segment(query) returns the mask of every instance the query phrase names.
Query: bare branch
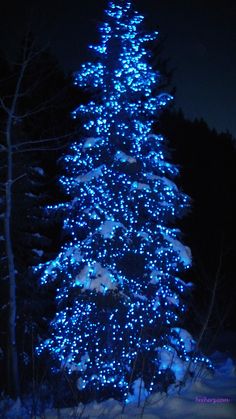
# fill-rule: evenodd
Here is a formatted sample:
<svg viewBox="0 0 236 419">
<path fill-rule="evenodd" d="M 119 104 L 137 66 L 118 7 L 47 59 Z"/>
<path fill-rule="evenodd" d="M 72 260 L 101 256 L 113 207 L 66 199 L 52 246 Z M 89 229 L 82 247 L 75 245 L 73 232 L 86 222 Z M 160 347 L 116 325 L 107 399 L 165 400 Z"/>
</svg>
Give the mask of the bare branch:
<svg viewBox="0 0 236 419">
<path fill-rule="evenodd" d="M 24 97 L 28 94 L 29 94 L 29 92 L 25 93 L 27 92 L 21 92 L 23 93 L 19 93 L 18 96 L 19 98 Z M 8 94 L 10 95 L 5 95 L 4 98 L 11 99 L 14 97 L 14 94 Z"/>
<path fill-rule="evenodd" d="M 36 144 L 52 142 L 67 138 L 68 138 L 73 135 L 78 134 L 77 131 L 73 131 L 75 132 L 68 133 L 62 136 L 53 137 L 51 138 L 47 138 L 39 140 L 32 140 L 23 142 L 18 144 L 14 146 L 13 147 L 13 152 L 21 152 L 17 150 L 19 147 L 32 144 Z M 14 151 L 15 148 L 16 150 L 18 151 Z"/>
<path fill-rule="evenodd" d="M 1 79 L 0 80 L 0 84 L 4 84 L 5 82 L 10 80 L 11 79 L 15 78 L 17 74 L 17 72 L 12 73 L 10 76 L 5 77 Z"/>
<path fill-rule="evenodd" d="M 10 114 L 10 110 L 5 104 L 1 96 L 0 99 L 0 104 L 1 106 L 8 115 Z"/>
<path fill-rule="evenodd" d="M 27 90 L 26 89 L 22 95 L 26 96 L 27 94 L 31 94 L 32 96 L 32 91 L 33 91 L 43 82 L 49 79 L 52 75 L 56 73 L 56 70 L 54 66 L 53 66 L 51 71 L 48 71 L 43 78 L 41 74 L 39 79 L 38 74 L 38 73 L 31 71 L 31 74 L 34 76 L 35 73 L 35 79 L 34 83 L 31 84 Z M 60 91 L 60 95 L 65 89 L 66 91 L 66 87 Z"/>
<path fill-rule="evenodd" d="M 12 180 L 12 184 L 13 184 L 22 178 L 28 175 L 26 174 L 28 173 L 25 173 Z"/>
<path fill-rule="evenodd" d="M 57 147 L 43 148 L 32 148 L 28 149 L 20 150 L 15 151 L 14 153 L 30 152 L 41 151 L 53 151 L 62 149 L 67 147 L 68 145 L 69 144 L 65 144 Z"/>
<path fill-rule="evenodd" d="M 45 51 L 47 51 L 50 45 L 49 43 L 42 47 L 42 48 L 31 47 L 31 49 L 27 51 L 27 48 L 26 50 L 27 54 L 22 57 L 24 58 L 19 61 L 10 60 L 10 63 L 15 66 L 20 67 L 23 65 L 27 65 L 26 66 L 38 56 Z M 35 48 L 35 50 L 33 49 Z"/>
<path fill-rule="evenodd" d="M 37 114 L 46 110 L 49 109 L 49 108 L 55 100 L 57 98 L 61 95 L 61 90 L 60 92 L 49 99 L 44 101 L 42 104 L 37 107 L 36 107 L 31 111 L 26 112 L 26 113 L 21 115 L 17 115 L 17 118 L 22 119 L 30 116 L 33 115 Z"/>
</svg>

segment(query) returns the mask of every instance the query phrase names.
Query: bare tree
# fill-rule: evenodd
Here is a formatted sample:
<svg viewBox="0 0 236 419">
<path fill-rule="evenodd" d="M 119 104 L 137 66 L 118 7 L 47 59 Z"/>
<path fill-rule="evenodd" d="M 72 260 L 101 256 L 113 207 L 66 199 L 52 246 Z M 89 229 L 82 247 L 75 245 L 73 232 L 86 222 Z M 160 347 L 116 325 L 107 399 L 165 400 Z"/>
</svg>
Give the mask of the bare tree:
<svg viewBox="0 0 236 419">
<path fill-rule="evenodd" d="M 20 397 L 19 358 L 17 348 L 16 330 L 17 312 L 16 277 L 16 270 L 14 250 L 14 240 L 12 228 L 12 218 L 14 201 L 13 198 L 13 188 L 17 182 L 23 179 L 27 173 L 16 173 L 14 166 L 15 157 L 21 153 L 51 150 L 57 150 L 66 146 L 72 134 L 71 132 L 63 135 L 56 135 L 49 138 L 17 138 L 17 131 L 18 127 L 25 120 L 44 112 L 55 104 L 57 97 L 52 97 L 34 105 L 29 108 L 21 106 L 23 99 L 34 94 L 34 90 L 40 81 L 36 79 L 29 84 L 25 83 L 26 74 L 29 73 L 32 64 L 45 49 L 40 49 L 32 38 L 29 31 L 24 39 L 19 61 L 14 64 L 14 72 L 11 95 L 0 95 L 0 108 L 4 116 L 3 129 L 1 133 L 2 141 L 0 148 L 0 152 L 4 154 L 5 172 L 5 177 L 0 186 L 5 196 L 4 232 L 5 248 L 5 253 L 7 268 L 7 277 L 9 285 L 8 326 L 8 373 L 9 391 L 10 395 L 16 399 Z"/>
</svg>

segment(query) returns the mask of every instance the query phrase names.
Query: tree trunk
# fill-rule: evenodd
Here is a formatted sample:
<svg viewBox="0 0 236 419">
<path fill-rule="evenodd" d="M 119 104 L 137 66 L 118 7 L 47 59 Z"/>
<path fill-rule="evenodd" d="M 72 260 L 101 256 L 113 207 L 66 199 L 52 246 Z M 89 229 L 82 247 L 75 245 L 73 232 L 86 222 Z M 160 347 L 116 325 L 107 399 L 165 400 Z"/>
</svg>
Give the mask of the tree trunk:
<svg viewBox="0 0 236 419">
<path fill-rule="evenodd" d="M 12 241 L 12 231 L 11 227 L 12 217 L 12 197 L 13 175 L 13 154 L 12 149 L 13 137 L 13 128 L 15 120 L 15 113 L 20 92 L 21 85 L 27 63 L 23 61 L 20 67 L 19 74 L 11 104 L 7 111 L 6 133 L 5 131 L 7 150 L 7 176 L 5 190 L 5 205 L 6 205 L 4 226 L 5 230 L 6 255 L 7 261 L 9 284 L 9 304 L 8 327 L 8 390 L 10 395 L 15 399 L 20 398 L 20 386 L 16 334 L 16 275 L 14 257 L 14 253 Z"/>
<path fill-rule="evenodd" d="M 11 395 L 15 398 L 19 397 L 20 390 L 19 383 L 18 358 L 17 354 L 16 339 L 16 280 L 14 260 L 13 249 L 12 245 L 11 222 L 12 198 L 12 154 L 11 149 L 8 149 L 8 178 L 6 184 L 6 202 L 5 225 L 5 229 L 6 251 L 8 270 L 9 280 L 9 307 L 8 330 L 8 347 L 9 361 L 8 386 Z"/>
</svg>

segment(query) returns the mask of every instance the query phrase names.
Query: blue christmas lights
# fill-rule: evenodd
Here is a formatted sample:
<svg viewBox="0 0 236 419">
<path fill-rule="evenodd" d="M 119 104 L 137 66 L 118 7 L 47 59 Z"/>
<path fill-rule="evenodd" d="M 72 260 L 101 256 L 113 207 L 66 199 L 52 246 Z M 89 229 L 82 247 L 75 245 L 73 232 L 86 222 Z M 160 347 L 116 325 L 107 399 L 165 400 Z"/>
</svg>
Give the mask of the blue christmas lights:
<svg viewBox="0 0 236 419">
<path fill-rule="evenodd" d="M 178 168 L 165 160 L 163 136 L 152 134 L 153 117 L 157 117 L 159 110 L 173 98 L 165 93 L 153 98 L 153 91 L 158 83 L 159 75 L 150 67 L 145 43 L 155 39 L 157 34 L 143 35 L 140 26 L 144 18 L 132 10 L 130 1 L 112 1 L 106 11 L 106 21 L 100 28 L 101 44 L 90 47 L 95 61 L 84 64 L 75 77 L 75 85 L 92 88 L 97 99 L 79 106 L 71 116 L 84 119 L 84 139 L 72 144 L 68 154 L 64 156 L 64 174 L 59 181 L 71 200 L 48 209 L 63 212 L 64 222 L 63 228 L 71 238 L 62 248 L 55 260 L 39 266 L 35 270 L 41 272 L 42 284 L 57 281 L 57 297 L 58 311 L 51 325 L 51 336 L 37 348 L 39 354 L 46 349 L 54 356 L 58 366 L 78 374 L 78 388 L 87 390 L 111 388 L 124 399 L 128 397 L 131 376 L 133 381 L 142 375 L 147 390 L 152 391 L 170 365 L 162 360 L 160 348 L 164 351 L 174 351 L 184 363 L 188 362 L 191 351 L 180 338 L 179 319 L 185 311 L 184 296 L 188 286 L 177 275 L 191 266 L 191 252 L 180 241 L 180 231 L 172 227 L 174 219 L 184 215 L 189 206 L 189 198 L 178 189 L 173 180 L 178 174 Z M 146 364 L 146 376 L 139 366 L 139 359 L 143 359 Z M 140 266 L 137 273 L 135 269 L 139 262 Z M 194 361 L 202 361 L 195 356 Z"/>
</svg>

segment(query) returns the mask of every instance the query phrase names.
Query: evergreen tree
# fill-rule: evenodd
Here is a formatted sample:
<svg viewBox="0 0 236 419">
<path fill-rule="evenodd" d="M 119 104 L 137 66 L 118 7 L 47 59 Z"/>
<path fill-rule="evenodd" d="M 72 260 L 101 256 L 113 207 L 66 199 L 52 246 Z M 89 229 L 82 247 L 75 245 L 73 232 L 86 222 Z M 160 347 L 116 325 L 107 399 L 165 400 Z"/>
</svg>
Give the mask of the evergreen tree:
<svg viewBox="0 0 236 419">
<path fill-rule="evenodd" d="M 79 106 L 72 115 L 84 119 L 84 135 L 82 139 L 73 143 L 63 160 L 65 174 L 59 179 L 69 198 L 67 202 L 51 207 L 52 211 L 63 212 L 64 221 L 65 243 L 55 260 L 39 265 L 35 272 L 40 272 L 42 284 L 55 282 L 56 290 L 57 313 L 51 324 L 51 335 L 37 349 L 39 355 L 46 350 L 55 358 L 55 370 L 66 369 L 78 378 L 77 387 L 98 398 L 106 396 L 126 399 L 132 384 L 143 380 L 147 391 L 166 388 L 173 381 L 183 379 L 186 363 L 193 353 L 193 366 L 200 358 L 194 353 L 194 343 L 189 334 L 180 327 L 185 310 L 185 299 L 190 287 L 179 278 L 179 274 L 191 266 L 191 251 L 181 243 L 181 232 L 173 226 L 176 218 L 183 216 L 189 208 L 190 200 L 172 181 L 178 174 L 178 168 L 167 161 L 164 137 L 152 133 L 152 125 L 156 116 L 172 97 L 168 94 L 152 95 L 159 81 L 159 74 L 152 69 L 145 44 L 156 38 L 157 34 L 145 35 L 142 30 L 143 17 L 133 10 L 130 2 L 117 0 L 110 3 L 106 11 L 106 21 L 100 26 L 101 44 L 91 47 L 94 61 L 84 64 L 75 77 L 75 85 L 90 88 L 94 94 L 94 100 Z"/>
</svg>

